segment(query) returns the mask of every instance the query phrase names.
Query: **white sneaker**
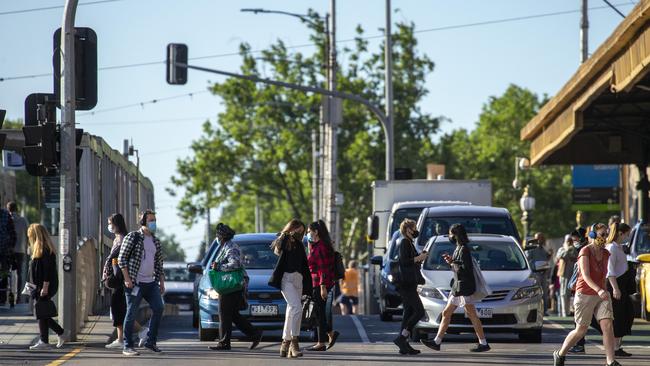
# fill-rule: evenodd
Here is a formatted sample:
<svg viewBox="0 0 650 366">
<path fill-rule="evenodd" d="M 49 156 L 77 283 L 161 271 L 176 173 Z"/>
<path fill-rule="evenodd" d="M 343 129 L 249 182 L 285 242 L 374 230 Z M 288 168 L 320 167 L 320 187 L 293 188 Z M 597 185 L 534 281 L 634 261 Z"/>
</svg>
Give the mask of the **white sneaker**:
<svg viewBox="0 0 650 366">
<path fill-rule="evenodd" d="M 49 349 L 51 348 L 49 343 L 47 343 L 43 342 L 39 339 L 37 343 L 29 347 L 30 350 L 42 350 Z"/>
<path fill-rule="evenodd" d="M 143 347 L 146 342 L 148 338 L 147 333 L 148 335 L 149 329 L 148 327 L 143 327 L 140 332 L 138 332 L 139 341 L 138 346 L 139 348 Z"/>
<path fill-rule="evenodd" d="M 106 345 L 105 348 L 110 349 L 123 349 L 124 347 L 124 343 L 119 341 L 117 338 L 116 340 L 111 343 Z"/>
<path fill-rule="evenodd" d="M 57 341 L 56 348 L 60 349 L 60 347 L 61 349 L 66 342 L 66 341 L 64 336 L 57 336 Z"/>
</svg>

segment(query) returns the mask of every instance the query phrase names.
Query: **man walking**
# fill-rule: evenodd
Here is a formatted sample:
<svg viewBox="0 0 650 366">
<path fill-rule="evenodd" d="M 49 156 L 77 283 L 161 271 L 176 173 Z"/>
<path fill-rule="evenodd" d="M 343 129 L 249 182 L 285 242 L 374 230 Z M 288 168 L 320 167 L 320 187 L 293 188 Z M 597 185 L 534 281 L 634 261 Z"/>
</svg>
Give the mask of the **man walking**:
<svg viewBox="0 0 650 366">
<path fill-rule="evenodd" d="M 127 305 L 127 311 L 124 326 L 124 343 L 123 356 L 136 356 L 140 354 L 134 349 L 133 340 L 133 328 L 140 303 L 143 298 L 148 302 L 152 310 L 153 314 L 150 320 L 149 330 L 144 347 L 149 350 L 156 353 L 162 352 L 156 345 L 158 330 L 164 308 L 162 298 L 165 288 L 164 283 L 163 260 L 160 240 L 155 237 L 156 225 L 155 211 L 147 210 L 140 217 L 140 229 L 126 235 L 123 241 L 118 258 L 118 264 L 124 274 L 125 293 Z"/>
<path fill-rule="evenodd" d="M 13 221 L 16 235 L 16 243 L 14 247 L 14 261 L 17 273 L 17 290 L 16 303 L 20 303 L 20 298 L 19 294 L 23 287 L 27 278 L 27 267 L 29 259 L 27 251 L 27 232 L 28 224 L 27 220 L 18 213 L 18 205 L 13 201 L 7 202 L 7 209 L 9 212 Z"/>
</svg>

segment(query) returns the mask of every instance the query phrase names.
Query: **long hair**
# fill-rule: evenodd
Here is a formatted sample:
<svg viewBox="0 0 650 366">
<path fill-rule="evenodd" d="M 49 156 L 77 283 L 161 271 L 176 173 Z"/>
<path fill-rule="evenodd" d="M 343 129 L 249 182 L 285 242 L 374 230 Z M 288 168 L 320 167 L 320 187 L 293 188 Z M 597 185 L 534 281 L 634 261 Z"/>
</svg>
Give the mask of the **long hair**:
<svg viewBox="0 0 650 366">
<path fill-rule="evenodd" d="M 115 231 L 116 231 L 115 234 L 119 234 L 123 236 L 127 235 L 127 230 L 124 218 L 120 213 L 113 213 L 109 218 L 110 221 L 114 227 Z"/>
<path fill-rule="evenodd" d="M 40 224 L 35 223 L 30 225 L 27 231 L 27 234 L 30 246 L 32 249 L 32 258 L 37 259 L 43 257 L 46 252 L 50 252 L 47 254 L 52 254 L 56 253 L 55 248 L 52 242 L 49 234 L 46 228 Z"/>
<path fill-rule="evenodd" d="M 415 221 L 411 219 L 405 218 L 400 224 L 399 230 L 402 236 L 409 239 L 412 239 L 411 236 L 407 235 L 407 230 L 410 229 L 415 230 L 417 225 Z"/>
<path fill-rule="evenodd" d="M 273 241 L 272 246 L 273 249 L 278 251 L 282 249 L 282 243 L 286 241 L 285 245 L 287 250 L 292 250 L 298 245 L 303 245 L 298 239 L 294 237 L 294 234 L 301 230 L 304 235 L 305 229 L 305 224 L 301 221 L 294 218 L 288 222 L 282 230 L 279 237 Z"/>
<path fill-rule="evenodd" d="M 328 247 L 333 248 L 333 243 L 328 230 L 327 226 L 323 220 L 318 220 L 309 224 L 309 229 L 317 232 L 320 239 L 320 240 L 324 242 Z"/>
<path fill-rule="evenodd" d="M 465 228 L 462 224 L 458 223 L 451 225 L 450 231 L 457 241 L 457 245 L 465 245 L 469 243 L 469 239 Z"/>
<path fill-rule="evenodd" d="M 606 241 L 607 243 L 611 243 L 615 241 L 619 238 L 620 235 L 628 233 L 631 229 L 629 225 L 622 223 L 613 222 L 609 227 L 609 234 Z"/>
</svg>

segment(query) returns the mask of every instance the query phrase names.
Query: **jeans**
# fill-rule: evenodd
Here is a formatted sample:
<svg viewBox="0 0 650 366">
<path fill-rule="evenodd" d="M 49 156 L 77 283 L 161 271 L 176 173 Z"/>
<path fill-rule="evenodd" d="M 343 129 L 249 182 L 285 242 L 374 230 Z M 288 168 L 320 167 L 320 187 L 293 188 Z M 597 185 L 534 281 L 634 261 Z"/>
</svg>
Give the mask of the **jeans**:
<svg viewBox="0 0 650 366">
<path fill-rule="evenodd" d="M 283 340 L 289 340 L 300 335 L 300 331 L 302 318 L 302 305 L 301 301 L 303 285 L 302 280 L 302 275 L 296 271 L 292 273 L 284 273 L 281 283 L 281 292 L 287 303 L 287 307 L 285 317 L 285 321 L 283 331 Z"/>
<path fill-rule="evenodd" d="M 568 283 L 570 279 L 568 278 L 560 277 L 560 304 L 559 309 L 560 307 L 560 313 L 562 317 L 567 317 L 570 312 L 570 307 L 571 303 L 570 302 L 571 292 L 568 288 Z"/>
<path fill-rule="evenodd" d="M 401 326 L 401 330 L 406 329 L 410 333 L 412 332 L 413 328 L 425 314 L 425 311 L 421 300 L 417 292 L 417 288 L 413 287 L 402 289 L 400 289 L 399 292 L 403 302 L 403 314 Z"/>
<path fill-rule="evenodd" d="M 64 331 L 62 327 L 55 321 L 51 317 L 46 319 L 39 319 L 38 322 L 40 334 L 40 340 L 45 343 L 49 343 L 49 329 L 52 329 L 58 336 L 63 335 Z"/>
<path fill-rule="evenodd" d="M 124 348 L 134 348 L 133 337 L 133 328 L 142 298 L 148 302 L 153 314 L 150 320 L 149 331 L 147 335 L 147 345 L 155 345 L 157 340 L 157 335 L 164 308 L 159 285 L 154 281 L 149 283 L 139 283 L 135 285 L 139 288 L 137 295 L 132 295 L 133 289 L 125 288 L 125 294 L 127 306 L 127 311 L 124 326 Z"/>
<path fill-rule="evenodd" d="M 257 330 L 253 327 L 249 320 L 240 314 L 240 308 L 244 300 L 243 295 L 244 297 L 243 291 L 238 291 L 236 292 L 219 296 L 219 330 L 220 336 L 219 343 L 226 345 L 230 345 L 232 332 L 232 326 L 234 322 L 238 329 L 251 338 L 255 335 Z"/>
</svg>

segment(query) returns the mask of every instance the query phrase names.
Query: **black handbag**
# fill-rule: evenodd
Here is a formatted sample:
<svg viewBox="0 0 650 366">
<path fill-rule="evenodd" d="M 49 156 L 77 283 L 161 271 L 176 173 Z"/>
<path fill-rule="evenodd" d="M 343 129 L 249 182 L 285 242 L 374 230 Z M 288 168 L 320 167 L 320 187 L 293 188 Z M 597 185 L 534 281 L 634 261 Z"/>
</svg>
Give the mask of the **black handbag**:
<svg viewBox="0 0 650 366">
<path fill-rule="evenodd" d="M 308 329 L 313 329 L 316 325 L 317 322 L 316 319 L 315 305 L 313 300 L 309 297 L 305 297 L 302 306 L 302 324 Z"/>
<path fill-rule="evenodd" d="M 35 304 L 35 313 L 36 319 L 47 319 L 57 317 L 58 313 L 56 307 L 54 303 L 51 299 L 39 299 Z"/>
<path fill-rule="evenodd" d="M 337 251 L 335 253 L 335 266 L 334 270 L 335 280 L 340 280 L 344 279 L 345 275 L 345 266 L 343 262 L 343 258 L 341 254 Z"/>
</svg>

